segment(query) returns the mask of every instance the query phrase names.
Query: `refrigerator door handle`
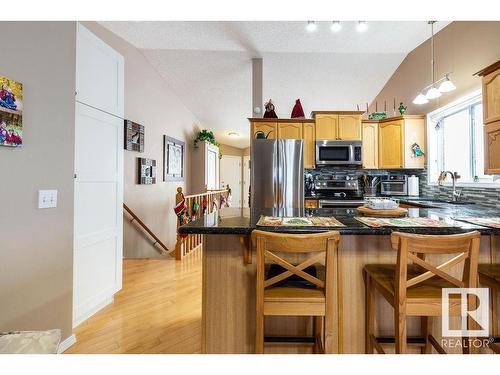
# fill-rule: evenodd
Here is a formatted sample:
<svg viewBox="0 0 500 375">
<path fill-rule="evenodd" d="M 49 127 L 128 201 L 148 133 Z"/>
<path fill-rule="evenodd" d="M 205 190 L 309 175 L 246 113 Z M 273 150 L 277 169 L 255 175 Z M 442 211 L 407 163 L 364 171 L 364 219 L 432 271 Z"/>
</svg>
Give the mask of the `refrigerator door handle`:
<svg viewBox="0 0 500 375">
<path fill-rule="evenodd" d="M 279 146 L 277 142 L 276 142 L 274 146 L 272 162 L 273 164 L 273 179 L 272 183 L 273 191 L 273 207 L 275 210 L 278 206 L 278 154 Z"/>
<path fill-rule="evenodd" d="M 284 200 L 286 200 L 285 193 L 284 188 L 285 190 L 284 181 L 286 171 L 285 166 L 285 149 L 284 151 L 285 145 L 283 140 L 279 140 L 278 143 L 278 200 L 278 208 L 283 209 L 285 205 Z"/>
</svg>

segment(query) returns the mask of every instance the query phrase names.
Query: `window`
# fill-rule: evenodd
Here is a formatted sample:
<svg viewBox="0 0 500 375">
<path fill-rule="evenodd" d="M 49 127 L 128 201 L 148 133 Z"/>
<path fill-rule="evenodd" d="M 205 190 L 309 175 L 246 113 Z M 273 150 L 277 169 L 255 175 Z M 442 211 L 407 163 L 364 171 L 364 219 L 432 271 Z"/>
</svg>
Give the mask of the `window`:
<svg viewBox="0 0 500 375">
<path fill-rule="evenodd" d="M 458 182 L 471 184 L 500 182 L 500 176 L 484 175 L 484 153 L 481 92 L 476 92 L 471 95 L 436 111 L 428 115 L 428 157 L 429 183 L 436 183 L 440 172 L 445 171 L 457 172 L 461 177 Z"/>
</svg>

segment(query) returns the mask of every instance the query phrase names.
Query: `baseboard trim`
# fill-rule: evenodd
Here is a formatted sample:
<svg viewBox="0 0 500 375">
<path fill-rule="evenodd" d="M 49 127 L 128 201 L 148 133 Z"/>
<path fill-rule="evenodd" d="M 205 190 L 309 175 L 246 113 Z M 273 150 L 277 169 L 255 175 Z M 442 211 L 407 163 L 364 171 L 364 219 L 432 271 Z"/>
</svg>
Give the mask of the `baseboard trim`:
<svg viewBox="0 0 500 375">
<path fill-rule="evenodd" d="M 73 345 L 76 343 L 76 338 L 75 334 L 73 334 L 59 344 L 58 350 L 58 354 L 61 354 L 68 349 Z"/>
<path fill-rule="evenodd" d="M 99 302 L 89 310 L 85 311 L 84 313 L 78 314 L 74 313 L 73 326 L 73 328 L 75 328 L 100 310 L 114 301 L 114 296 L 112 295 Z"/>
</svg>

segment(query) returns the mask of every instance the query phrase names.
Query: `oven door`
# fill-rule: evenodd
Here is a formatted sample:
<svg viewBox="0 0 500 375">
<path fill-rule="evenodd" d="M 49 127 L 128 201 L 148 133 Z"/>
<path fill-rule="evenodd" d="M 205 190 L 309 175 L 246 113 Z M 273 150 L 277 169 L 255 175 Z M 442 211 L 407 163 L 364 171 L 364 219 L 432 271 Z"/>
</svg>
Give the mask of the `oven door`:
<svg viewBox="0 0 500 375">
<path fill-rule="evenodd" d="M 319 200 L 319 208 L 355 208 L 363 205 L 365 201 L 361 200 Z"/>
</svg>

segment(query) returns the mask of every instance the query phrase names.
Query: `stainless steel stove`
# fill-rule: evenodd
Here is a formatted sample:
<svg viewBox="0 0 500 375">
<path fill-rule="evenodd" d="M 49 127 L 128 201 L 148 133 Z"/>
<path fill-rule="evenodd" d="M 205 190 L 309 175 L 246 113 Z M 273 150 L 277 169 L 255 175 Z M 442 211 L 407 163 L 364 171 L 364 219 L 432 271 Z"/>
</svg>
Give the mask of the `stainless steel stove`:
<svg viewBox="0 0 500 375">
<path fill-rule="evenodd" d="M 319 200 L 319 208 L 342 208 L 357 207 L 363 205 L 363 196 L 362 191 L 360 188 L 358 179 L 356 176 L 347 174 L 334 174 L 330 175 L 318 175 L 314 181 L 314 191 L 315 195 Z"/>
</svg>

